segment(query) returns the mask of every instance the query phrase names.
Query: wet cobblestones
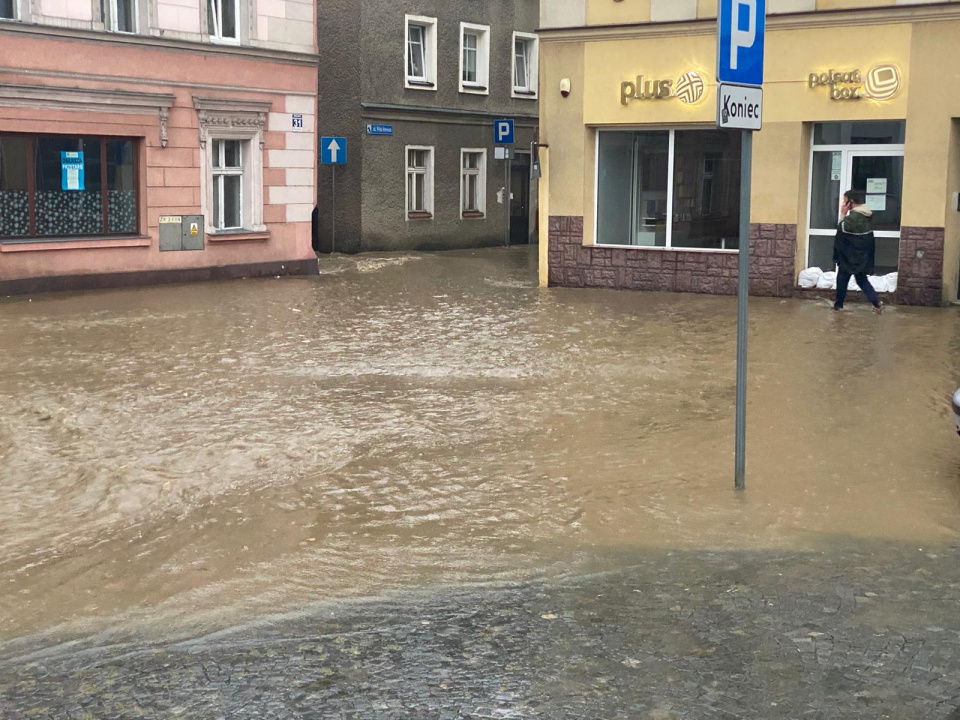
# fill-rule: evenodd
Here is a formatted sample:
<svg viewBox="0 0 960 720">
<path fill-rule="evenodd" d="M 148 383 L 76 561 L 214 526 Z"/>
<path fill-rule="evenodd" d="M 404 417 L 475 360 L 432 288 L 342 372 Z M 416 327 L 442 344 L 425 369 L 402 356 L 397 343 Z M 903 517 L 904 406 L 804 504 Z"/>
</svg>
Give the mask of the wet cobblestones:
<svg viewBox="0 0 960 720">
<path fill-rule="evenodd" d="M 0 714 L 4 718 L 254 718 L 504 720 L 527 718 L 615 719 L 851 718 L 960 719 L 960 549 L 923 550 L 885 545 L 833 550 L 826 554 L 676 553 L 629 559 L 630 569 L 602 575 L 509 587 L 445 589 L 319 607 L 307 614 L 194 641 L 162 646 L 88 644 L 0 662 Z"/>
</svg>

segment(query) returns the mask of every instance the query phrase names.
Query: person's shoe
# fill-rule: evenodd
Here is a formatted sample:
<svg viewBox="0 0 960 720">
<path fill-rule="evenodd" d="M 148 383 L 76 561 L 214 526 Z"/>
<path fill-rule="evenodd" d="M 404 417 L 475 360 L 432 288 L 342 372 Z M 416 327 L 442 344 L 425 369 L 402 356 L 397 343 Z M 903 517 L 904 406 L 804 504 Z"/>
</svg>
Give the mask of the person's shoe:
<svg viewBox="0 0 960 720">
<path fill-rule="evenodd" d="M 833 309 L 835 312 L 839 312 L 844 310 L 843 306 L 839 306 L 835 304 L 833 305 Z"/>
<path fill-rule="evenodd" d="M 879 302 L 874 308 L 874 312 L 878 315 L 882 315 L 884 308 L 885 307 L 883 302 Z"/>
</svg>

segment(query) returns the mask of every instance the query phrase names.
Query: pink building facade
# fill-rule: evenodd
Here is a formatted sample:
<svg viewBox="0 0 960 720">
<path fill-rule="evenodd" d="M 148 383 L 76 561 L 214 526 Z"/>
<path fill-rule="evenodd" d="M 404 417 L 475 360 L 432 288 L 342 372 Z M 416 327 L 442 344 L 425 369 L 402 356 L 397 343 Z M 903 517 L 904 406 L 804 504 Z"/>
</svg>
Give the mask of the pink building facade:
<svg viewBox="0 0 960 720">
<path fill-rule="evenodd" d="M 252 276 L 316 273 L 317 265 L 311 242 L 312 215 L 316 202 L 317 51 L 314 0 L 0 0 L 0 73 L 0 294 Z"/>
</svg>

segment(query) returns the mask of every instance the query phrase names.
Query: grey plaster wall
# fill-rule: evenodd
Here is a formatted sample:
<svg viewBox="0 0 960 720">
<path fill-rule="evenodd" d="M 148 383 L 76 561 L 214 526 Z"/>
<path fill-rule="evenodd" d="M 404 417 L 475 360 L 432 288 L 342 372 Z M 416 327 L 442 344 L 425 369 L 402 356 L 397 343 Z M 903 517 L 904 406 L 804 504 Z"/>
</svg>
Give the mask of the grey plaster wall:
<svg viewBox="0 0 960 720">
<path fill-rule="evenodd" d="M 504 206 L 496 203 L 496 195 L 503 185 L 503 161 L 495 160 L 492 127 L 485 123 L 473 125 L 428 123 L 413 121 L 394 122 L 395 135 L 391 137 L 367 137 L 364 142 L 363 160 L 364 188 L 362 207 L 364 221 L 362 250 L 431 250 L 500 245 L 504 243 Z M 434 146 L 434 218 L 429 220 L 408 220 L 406 206 L 406 163 L 405 150 L 407 145 Z M 460 154 L 462 148 L 487 148 L 487 211 L 484 220 L 460 218 Z M 519 129 L 518 140 L 527 145 L 532 139 L 532 129 Z"/>
<path fill-rule="evenodd" d="M 319 74 L 318 144 L 322 135 L 346 136 L 348 143 L 348 165 L 336 168 L 336 251 L 359 252 L 362 232 L 360 148 L 364 129 L 361 113 L 361 79 L 362 75 L 361 48 L 357 41 L 361 26 L 361 9 L 357 0 L 321 0 L 318 4 Z M 330 166 L 318 166 L 318 241 L 321 252 L 330 252 L 332 243 L 333 190 Z"/>
<path fill-rule="evenodd" d="M 366 101 L 463 109 L 497 111 L 509 115 L 516 114 L 537 115 L 538 103 L 534 100 L 512 98 L 513 31 L 535 32 L 539 23 L 539 3 L 534 0 L 415 0 L 408 4 L 394 0 L 363 0 L 363 28 L 361 42 L 364 50 L 363 97 Z M 438 18 L 438 48 L 437 91 L 404 88 L 405 30 L 404 17 L 407 13 Z M 468 22 L 490 26 L 490 96 L 459 93 L 460 22 Z"/>
<path fill-rule="evenodd" d="M 493 120 L 498 117 L 518 118 L 517 145 L 526 148 L 532 140 L 538 113 L 538 101 L 512 98 L 513 31 L 535 32 L 539 22 L 539 0 L 346 0 L 322 0 L 318 5 L 320 68 L 319 135 L 343 135 L 349 142 L 349 165 L 337 169 L 336 196 L 336 251 L 343 252 L 396 249 L 431 249 L 495 245 L 503 242 L 503 207 L 496 204 L 495 194 L 502 185 L 503 162 L 493 160 Z M 438 80 L 436 92 L 405 89 L 405 14 L 438 17 Z M 435 217 L 428 221 L 408 221 L 405 203 L 406 164 L 404 146 L 410 144 L 435 146 Z M 490 95 L 459 93 L 460 21 L 490 25 Z M 481 221 L 460 219 L 460 148 L 479 147 L 488 148 L 488 185 L 487 218 Z M 331 249 L 332 187 L 329 167 L 319 166 L 318 245 L 324 253 Z M 389 123 L 396 129 L 393 137 L 366 136 L 366 123 Z M 442 119 L 426 109 L 446 110 Z"/>
</svg>

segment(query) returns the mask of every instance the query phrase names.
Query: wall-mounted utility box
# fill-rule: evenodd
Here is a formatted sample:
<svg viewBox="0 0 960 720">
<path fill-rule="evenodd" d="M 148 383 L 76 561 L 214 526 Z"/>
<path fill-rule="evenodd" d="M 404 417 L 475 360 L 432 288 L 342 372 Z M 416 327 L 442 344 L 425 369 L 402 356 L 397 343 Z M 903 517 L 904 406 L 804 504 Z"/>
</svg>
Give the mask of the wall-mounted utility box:
<svg viewBox="0 0 960 720">
<path fill-rule="evenodd" d="M 161 252 L 175 251 L 204 250 L 204 215 L 190 215 L 188 216 L 160 216 L 159 221 L 159 248 Z"/>
</svg>

